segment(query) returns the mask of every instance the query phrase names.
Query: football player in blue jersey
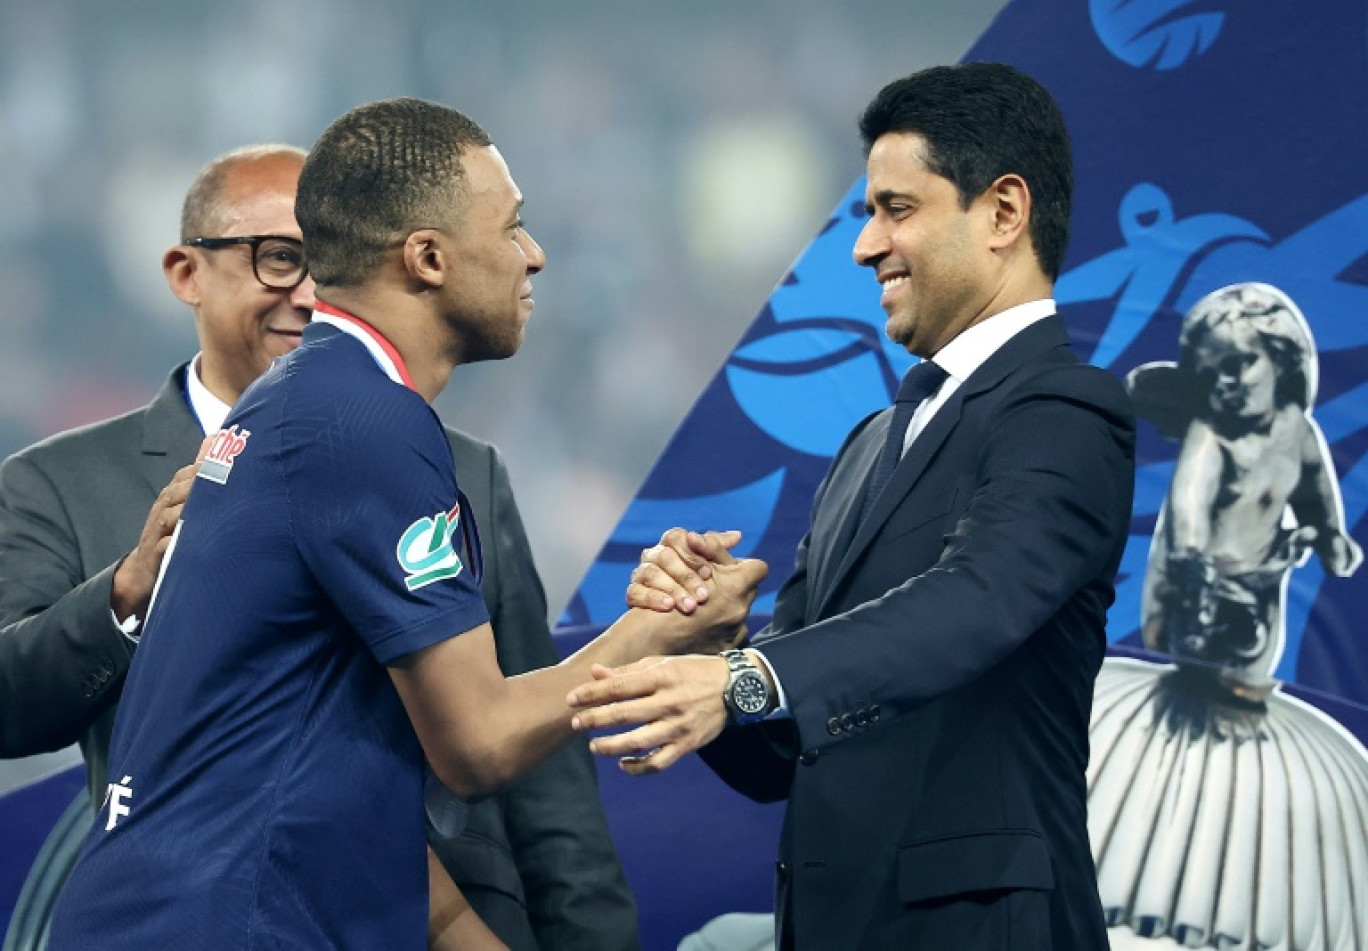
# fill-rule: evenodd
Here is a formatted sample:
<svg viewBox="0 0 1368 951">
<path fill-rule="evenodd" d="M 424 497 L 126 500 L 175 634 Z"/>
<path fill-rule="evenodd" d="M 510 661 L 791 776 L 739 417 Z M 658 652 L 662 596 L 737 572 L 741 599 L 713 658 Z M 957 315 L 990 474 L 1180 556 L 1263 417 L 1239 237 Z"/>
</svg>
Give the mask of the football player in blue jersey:
<svg viewBox="0 0 1368 951">
<path fill-rule="evenodd" d="M 711 596 L 692 616 L 632 611 L 559 666 L 505 678 L 479 587 L 483 549 L 441 425 L 430 404 L 458 364 L 513 355 L 532 310 L 531 279 L 544 265 L 544 254 L 522 226 L 522 199 L 502 158 L 478 125 L 443 105 L 403 98 L 355 108 L 327 129 L 303 165 L 295 208 L 318 299 L 302 345 L 248 388 L 201 465 L 165 562 L 124 692 L 110 750 L 110 791 L 55 914 L 54 947 L 402 947 L 496 945 L 448 888 L 429 897 L 423 830 L 424 762 L 457 795 L 480 798 L 513 781 L 572 737 L 567 693 L 603 666 L 618 666 L 648 655 L 717 650 L 738 642 L 765 565 L 750 559 L 714 569 Z"/>
</svg>

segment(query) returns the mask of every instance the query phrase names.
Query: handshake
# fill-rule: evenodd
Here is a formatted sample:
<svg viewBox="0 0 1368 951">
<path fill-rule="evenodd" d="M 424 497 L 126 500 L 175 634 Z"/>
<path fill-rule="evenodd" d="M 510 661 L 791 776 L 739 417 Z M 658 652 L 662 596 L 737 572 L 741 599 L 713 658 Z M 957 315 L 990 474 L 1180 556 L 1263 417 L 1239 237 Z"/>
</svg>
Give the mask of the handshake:
<svg viewBox="0 0 1368 951">
<path fill-rule="evenodd" d="M 593 680 L 574 689 L 566 700 L 574 711 L 571 727 L 579 733 L 621 728 L 621 732 L 594 737 L 589 745 L 594 754 L 619 757 L 620 768 L 634 776 L 659 772 L 714 739 L 728 723 L 728 710 L 723 698 L 731 679 L 731 664 L 718 652 L 741 647 L 749 634 L 745 623 L 761 582 L 768 576 L 768 566 L 759 559 L 735 559 L 729 551 L 741 540 L 739 531 L 698 533 L 675 527 L 664 534 L 659 544 L 645 550 L 626 591 L 626 605 L 642 618 L 649 654 L 634 663 L 613 667 L 597 664 L 591 667 Z M 764 660 L 748 650 L 749 659 L 759 670 L 773 696 L 775 685 Z"/>
</svg>

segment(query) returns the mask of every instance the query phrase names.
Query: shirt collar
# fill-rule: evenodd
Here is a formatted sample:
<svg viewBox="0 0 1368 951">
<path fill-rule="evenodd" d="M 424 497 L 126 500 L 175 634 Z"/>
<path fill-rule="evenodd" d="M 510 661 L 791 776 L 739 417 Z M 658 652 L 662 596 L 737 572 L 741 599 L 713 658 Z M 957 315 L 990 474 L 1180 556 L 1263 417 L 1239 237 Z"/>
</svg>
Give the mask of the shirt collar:
<svg viewBox="0 0 1368 951">
<path fill-rule="evenodd" d="M 416 391 L 416 387 L 402 357 L 392 343 L 371 325 L 358 317 L 317 299 L 313 312 L 312 322 L 327 324 L 353 337 L 363 344 L 379 366 L 393 381 Z"/>
<path fill-rule="evenodd" d="M 1013 337 L 1029 326 L 1056 312 L 1056 301 L 1046 298 L 1023 303 L 1007 309 L 963 331 L 934 356 L 934 361 L 959 383 L 963 383 L 976 370 Z"/>
<path fill-rule="evenodd" d="M 231 407 L 216 396 L 204 385 L 199 376 L 199 370 L 201 355 L 197 353 L 186 369 L 186 390 L 191 409 L 206 434 L 216 432 L 221 429 L 230 411 Z"/>
</svg>

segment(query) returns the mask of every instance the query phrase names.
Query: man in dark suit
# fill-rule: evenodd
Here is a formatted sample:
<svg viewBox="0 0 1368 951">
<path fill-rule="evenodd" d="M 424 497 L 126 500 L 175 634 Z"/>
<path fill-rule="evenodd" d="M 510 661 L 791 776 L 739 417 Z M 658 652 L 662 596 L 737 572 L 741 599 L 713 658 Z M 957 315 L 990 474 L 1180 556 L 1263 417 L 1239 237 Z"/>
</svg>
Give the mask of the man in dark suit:
<svg viewBox="0 0 1368 951">
<path fill-rule="evenodd" d="M 191 363 L 177 368 L 150 404 L 123 416 L 50 438 L 11 457 L 0 469 L 0 732 L 0 756 L 31 755 L 81 742 L 93 804 L 99 806 L 106 787 L 105 769 L 115 709 L 167 542 L 193 478 L 191 463 L 206 432 L 216 432 L 241 392 L 279 356 L 295 348 L 315 302 L 292 207 L 304 152 L 287 146 L 238 149 L 207 165 L 188 192 L 181 223 L 182 243 L 167 251 L 162 262 L 172 292 L 193 308 L 202 351 Z M 607 831 L 591 761 L 582 743 L 564 747 L 517 785 L 469 809 L 465 834 L 450 839 L 431 832 L 430 844 L 483 921 L 511 948 L 637 948 L 635 908 Z M 545 598 L 502 459 L 494 447 L 448 427 L 447 434 L 464 490 L 484 532 L 483 593 L 489 607 L 500 667 L 511 675 L 560 661 L 547 627 Z"/>
<path fill-rule="evenodd" d="M 746 650 L 605 669 L 575 694 L 580 729 L 645 724 L 590 744 L 634 773 L 658 772 L 694 748 L 731 787 L 759 801 L 788 800 L 778 865 L 778 944 L 783 948 L 1094 949 L 1108 946 L 1085 824 L 1087 731 L 1094 679 L 1105 649 L 1105 617 L 1128 530 L 1133 482 L 1133 418 L 1119 381 L 1075 358 L 1050 295 L 1065 251 L 1072 185 L 1069 145 L 1061 115 L 1045 89 L 1005 65 L 977 64 L 928 70 L 888 85 L 860 120 L 868 155 L 867 222 L 853 253 L 880 281 L 888 335 L 918 357 L 893 408 L 864 419 L 847 438 L 817 494 L 794 573 L 778 593 L 773 622 Z M 628 603 L 681 607 L 708 575 L 705 559 L 728 559 L 718 540 L 672 530 L 637 569 Z"/>
</svg>

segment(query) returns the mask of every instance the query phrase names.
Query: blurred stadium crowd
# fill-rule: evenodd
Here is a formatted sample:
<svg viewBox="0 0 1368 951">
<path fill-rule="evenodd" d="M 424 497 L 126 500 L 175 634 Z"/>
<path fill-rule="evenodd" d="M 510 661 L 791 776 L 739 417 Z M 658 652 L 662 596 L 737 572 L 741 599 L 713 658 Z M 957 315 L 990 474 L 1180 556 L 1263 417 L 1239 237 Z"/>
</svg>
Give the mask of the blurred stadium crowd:
<svg viewBox="0 0 1368 951">
<path fill-rule="evenodd" d="M 794 259 L 863 167 L 853 124 L 859 107 L 886 81 L 927 65 L 957 60 L 1002 7 L 1002 0 L 963 0 L 952 7 L 929 0 L 773 0 L 643 3 L 626 0 L 459 2 L 328 0 L 122 0 L 12 0 L 0 7 L 0 453 L 6 455 L 47 434 L 140 406 L 195 346 L 190 314 L 165 288 L 160 253 L 176 240 L 180 197 L 200 165 L 220 151 L 246 143 L 278 140 L 307 147 L 333 117 L 363 100 L 410 94 L 454 104 L 480 122 L 500 146 L 527 200 L 523 216 L 550 260 L 535 285 L 537 304 L 525 349 L 509 363 L 462 368 L 437 405 L 445 420 L 497 443 L 505 452 L 553 609 L 559 611 L 680 419 Z"/>
</svg>

